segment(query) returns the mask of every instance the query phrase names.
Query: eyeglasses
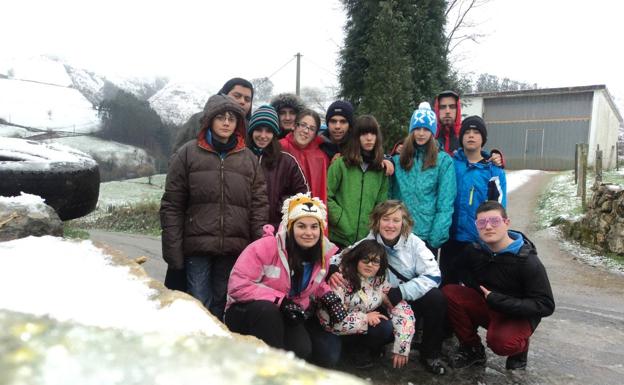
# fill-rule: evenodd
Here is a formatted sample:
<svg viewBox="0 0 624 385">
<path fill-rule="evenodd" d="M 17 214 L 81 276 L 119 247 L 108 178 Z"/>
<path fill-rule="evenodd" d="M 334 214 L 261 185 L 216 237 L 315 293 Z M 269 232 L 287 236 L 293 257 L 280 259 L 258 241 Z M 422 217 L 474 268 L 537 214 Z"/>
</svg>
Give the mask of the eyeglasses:
<svg viewBox="0 0 624 385">
<path fill-rule="evenodd" d="M 480 230 L 482 230 L 486 228 L 488 223 L 494 228 L 498 227 L 499 226 L 503 223 L 504 219 L 500 216 L 493 216 L 491 217 L 487 217 L 476 220 L 475 223 L 476 227 Z"/>
<path fill-rule="evenodd" d="M 371 264 L 375 266 L 379 266 L 381 262 L 380 258 L 376 257 L 367 256 L 359 260 L 364 264 Z"/>
<path fill-rule="evenodd" d="M 236 123 L 237 121 L 237 117 L 234 115 L 229 114 L 225 115 L 219 114 L 220 115 L 216 115 L 214 119 L 221 122 L 227 121 L 230 123 Z"/>
<path fill-rule="evenodd" d="M 305 123 L 297 123 L 297 125 L 298 127 L 303 129 L 304 130 L 311 131 L 309 132 L 315 133 L 317 129 L 315 126 L 310 126 Z"/>
</svg>

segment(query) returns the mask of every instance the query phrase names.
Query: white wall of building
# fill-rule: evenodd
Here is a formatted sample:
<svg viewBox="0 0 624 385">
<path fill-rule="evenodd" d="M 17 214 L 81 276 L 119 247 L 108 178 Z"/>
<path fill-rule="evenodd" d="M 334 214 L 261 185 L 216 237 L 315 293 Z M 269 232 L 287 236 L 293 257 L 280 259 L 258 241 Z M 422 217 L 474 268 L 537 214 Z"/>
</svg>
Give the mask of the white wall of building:
<svg viewBox="0 0 624 385">
<path fill-rule="evenodd" d="M 590 125 L 590 132 L 588 140 L 589 146 L 588 163 L 591 165 L 595 164 L 595 155 L 598 145 L 603 152 L 603 168 L 610 169 L 615 167 L 616 157 L 616 144 L 618 136 L 618 131 L 620 123 L 617 116 L 608 100 L 608 96 L 605 89 L 595 90 L 593 96 L 592 115 Z"/>
<path fill-rule="evenodd" d="M 467 97 L 461 99 L 461 109 L 462 119 L 468 116 L 476 115 L 482 117 L 484 112 L 483 108 L 483 97 Z"/>
</svg>

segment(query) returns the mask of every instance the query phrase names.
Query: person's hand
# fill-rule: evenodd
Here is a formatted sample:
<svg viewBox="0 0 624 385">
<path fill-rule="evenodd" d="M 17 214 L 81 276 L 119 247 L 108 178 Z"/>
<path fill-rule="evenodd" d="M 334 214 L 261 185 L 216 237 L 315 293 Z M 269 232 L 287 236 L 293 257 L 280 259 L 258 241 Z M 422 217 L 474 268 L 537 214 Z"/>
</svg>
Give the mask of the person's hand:
<svg viewBox="0 0 624 385">
<path fill-rule="evenodd" d="M 494 152 L 492 153 L 491 154 L 490 159 L 493 164 L 499 167 L 502 167 L 502 158 L 500 154 L 501 153 Z"/>
<path fill-rule="evenodd" d="M 385 292 L 382 297 L 382 302 L 384 307 L 390 312 L 391 312 L 394 307 L 389 299 L 386 294 Z"/>
<path fill-rule="evenodd" d="M 387 159 L 383 159 L 382 162 L 382 166 L 385 170 L 385 175 L 387 176 L 391 176 L 393 175 L 395 170 L 393 162 Z"/>
<path fill-rule="evenodd" d="M 372 311 L 366 314 L 368 326 L 374 326 L 378 325 L 381 321 L 382 320 L 388 320 L 388 318 L 384 315 L 377 311 Z"/>
<path fill-rule="evenodd" d="M 347 288 L 348 283 L 347 281 L 340 272 L 336 272 L 330 276 L 327 282 L 328 282 L 331 288 L 334 289 L 339 288 L 337 287 Z"/>
<path fill-rule="evenodd" d="M 336 153 L 332 158 L 330 162 L 331 163 L 337 159 L 341 157 L 341 153 Z"/>
<path fill-rule="evenodd" d="M 401 368 L 403 367 L 407 364 L 408 360 L 408 356 L 404 356 L 399 354 L 394 353 L 393 356 L 392 361 L 393 359 L 393 368 Z"/>
<path fill-rule="evenodd" d="M 289 326 L 294 326 L 304 321 L 305 317 L 303 310 L 300 305 L 294 302 L 288 298 L 283 298 L 280 307 L 284 320 Z"/>
<path fill-rule="evenodd" d="M 489 297 L 487 296 L 492 292 L 483 286 L 480 286 L 480 288 L 485 298 Z"/>
</svg>

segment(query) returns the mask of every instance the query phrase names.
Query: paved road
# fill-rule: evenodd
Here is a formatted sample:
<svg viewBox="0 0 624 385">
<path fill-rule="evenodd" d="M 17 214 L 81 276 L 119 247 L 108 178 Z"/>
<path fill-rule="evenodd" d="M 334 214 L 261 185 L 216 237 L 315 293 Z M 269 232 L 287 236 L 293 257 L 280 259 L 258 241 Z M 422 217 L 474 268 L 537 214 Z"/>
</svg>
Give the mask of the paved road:
<svg viewBox="0 0 624 385">
<path fill-rule="evenodd" d="M 112 232 L 100 230 L 89 230 L 90 235 L 90 239 L 104 243 L 126 255 L 131 258 L 135 258 L 141 256 L 147 256 L 147 261 L 142 265 L 147 273 L 154 279 L 164 282 L 167 265 L 162 258 L 161 243 L 160 237 L 133 234 Z"/>
<path fill-rule="evenodd" d="M 360 376 L 371 379 L 376 384 L 552 384 L 590 384 L 619 385 L 624 383 L 624 298 L 624 276 L 586 265 L 576 259 L 574 255 L 560 249 L 556 234 L 551 230 L 536 231 L 534 227 L 534 215 L 537 199 L 553 175 L 541 172 L 510 194 L 508 211 L 512 220 L 512 227 L 525 233 L 536 245 L 540 256 L 547 269 L 554 292 L 557 308 L 553 315 L 543 320 L 532 339 L 529 356 L 529 367 L 526 371 L 510 372 L 504 369 L 504 358 L 496 356 L 488 349 L 488 362 L 485 368 L 475 368 L 453 371 L 443 377 L 434 377 L 424 371 L 417 362 L 417 355 L 413 354 L 407 369 L 394 371 L 385 359 L 381 365 L 370 371 L 350 371 Z M 97 231 L 91 231 L 92 238 L 105 242 L 133 257 L 145 254 L 149 259 L 145 266 L 148 273 L 157 279 L 163 280 L 166 267 L 160 256 L 160 242 L 159 238 Z M 447 351 L 453 348 L 453 341 L 444 345 Z"/>
</svg>

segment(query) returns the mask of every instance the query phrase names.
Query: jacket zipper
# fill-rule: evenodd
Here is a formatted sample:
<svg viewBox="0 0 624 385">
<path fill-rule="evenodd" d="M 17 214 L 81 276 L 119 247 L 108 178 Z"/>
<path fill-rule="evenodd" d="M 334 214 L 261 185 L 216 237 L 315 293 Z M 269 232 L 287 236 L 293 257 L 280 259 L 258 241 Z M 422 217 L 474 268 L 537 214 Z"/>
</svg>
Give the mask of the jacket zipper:
<svg viewBox="0 0 624 385">
<path fill-rule="evenodd" d="M 220 249 L 223 253 L 224 237 L 224 158 L 220 158 L 221 162 L 220 167 L 221 197 L 220 204 Z"/>
<path fill-rule="evenodd" d="M 359 231 L 361 214 L 361 210 L 363 193 L 364 179 L 366 171 L 362 172 L 361 184 L 360 197 L 359 202 L 360 200 L 359 206 L 357 224 L 355 236 L 356 238 L 352 243 L 358 240 L 360 238 L 358 237 Z"/>
</svg>

